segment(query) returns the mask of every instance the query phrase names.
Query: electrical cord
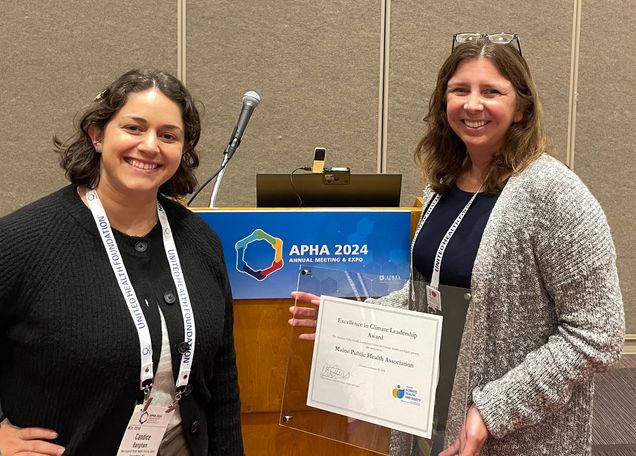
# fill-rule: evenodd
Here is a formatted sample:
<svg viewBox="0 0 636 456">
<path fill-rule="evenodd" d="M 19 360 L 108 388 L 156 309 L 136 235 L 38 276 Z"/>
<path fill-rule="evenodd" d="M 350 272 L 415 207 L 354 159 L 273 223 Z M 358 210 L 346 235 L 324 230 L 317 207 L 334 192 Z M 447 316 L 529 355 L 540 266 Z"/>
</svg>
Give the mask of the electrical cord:
<svg viewBox="0 0 636 456">
<path fill-rule="evenodd" d="M 302 207 L 303 202 L 302 198 L 294 184 L 293 179 L 293 175 L 298 171 L 307 171 L 311 172 L 313 168 L 309 167 L 299 167 L 295 169 L 289 174 L 290 182 L 290 184 L 293 190 L 299 201 L 299 203 L 297 207 Z"/>
<path fill-rule="evenodd" d="M 229 160 L 234 156 L 232 155 L 227 161 L 221 165 L 217 171 L 202 184 L 199 187 L 192 195 L 187 202 L 186 206 L 190 206 L 192 202 L 205 186 L 206 186 L 225 168 L 229 162 Z"/>
<path fill-rule="evenodd" d="M 191 196 L 188 200 L 186 205 L 189 206 L 202 190 L 206 186 L 226 167 L 229 162 L 229 158 L 215 173 L 199 186 L 199 187 Z M 299 201 L 298 207 L 302 207 L 302 198 L 297 189 L 293 181 L 293 175 L 298 171 L 306 171 L 311 172 L 313 168 L 309 167 L 299 167 L 290 172 L 290 184 L 293 190 Z"/>
</svg>

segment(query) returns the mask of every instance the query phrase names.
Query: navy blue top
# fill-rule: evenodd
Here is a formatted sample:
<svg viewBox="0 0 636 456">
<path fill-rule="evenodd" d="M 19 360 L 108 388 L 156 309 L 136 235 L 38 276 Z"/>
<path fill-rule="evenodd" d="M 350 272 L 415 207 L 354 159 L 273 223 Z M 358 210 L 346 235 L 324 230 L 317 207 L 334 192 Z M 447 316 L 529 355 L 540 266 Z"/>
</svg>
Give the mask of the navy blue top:
<svg viewBox="0 0 636 456">
<path fill-rule="evenodd" d="M 498 194 L 493 195 L 480 193 L 473 202 L 450 241 L 443 256 L 440 271 L 440 284 L 465 288 L 471 288 L 471 276 L 474 263 L 483 232 L 491 212 L 498 198 Z M 425 223 L 420 230 L 413 249 L 413 267 L 425 277 L 426 281 L 430 282 L 436 252 L 445 234 L 474 193 L 464 191 L 454 186 L 447 194 L 443 195 Z"/>
</svg>

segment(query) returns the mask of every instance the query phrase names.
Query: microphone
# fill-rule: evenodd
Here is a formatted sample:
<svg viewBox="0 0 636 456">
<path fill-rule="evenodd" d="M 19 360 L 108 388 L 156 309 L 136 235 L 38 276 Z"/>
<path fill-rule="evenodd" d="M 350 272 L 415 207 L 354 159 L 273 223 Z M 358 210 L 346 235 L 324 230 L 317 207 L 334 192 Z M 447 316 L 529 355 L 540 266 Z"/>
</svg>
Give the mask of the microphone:
<svg viewBox="0 0 636 456">
<path fill-rule="evenodd" d="M 239 146 L 244 133 L 252 113 L 261 100 L 259 95 L 253 91 L 249 91 L 244 94 L 242 101 L 242 108 L 236 125 L 233 131 L 229 142 L 224 152 L 228 159 L 231 158 L 234 153 Z"/>
</svg>

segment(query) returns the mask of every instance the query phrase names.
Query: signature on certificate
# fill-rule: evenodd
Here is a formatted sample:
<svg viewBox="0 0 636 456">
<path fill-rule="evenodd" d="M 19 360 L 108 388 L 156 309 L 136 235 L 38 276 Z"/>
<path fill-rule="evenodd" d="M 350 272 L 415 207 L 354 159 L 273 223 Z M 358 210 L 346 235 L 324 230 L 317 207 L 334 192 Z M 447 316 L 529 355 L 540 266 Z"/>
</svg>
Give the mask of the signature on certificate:
<svg viewBox="0 0 636 456">
<path fill-rule="evenodd" d="M 344 370 L 338 366 L 334 364 L 325 364 L 322 369 L 321 373 L 321 377 L 331 379 L 348 380 L 350 377 L 350 373 Z"/>
</svg>

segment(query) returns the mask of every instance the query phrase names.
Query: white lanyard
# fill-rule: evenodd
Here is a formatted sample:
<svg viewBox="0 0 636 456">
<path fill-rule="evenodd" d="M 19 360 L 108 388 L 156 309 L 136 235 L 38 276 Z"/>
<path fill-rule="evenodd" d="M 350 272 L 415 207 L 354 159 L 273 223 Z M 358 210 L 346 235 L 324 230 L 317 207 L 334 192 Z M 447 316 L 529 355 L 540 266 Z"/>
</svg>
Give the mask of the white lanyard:
<svg viewBox="0 0 636 456">
<path fill-rule="evenodd" d="M 146 399 L 152 387 L 153 372 L 152 345 L 149 330 L 137 296 L 131 283 L 124 264 L 105 211 L 95 190 L 91 189 L 86 192 L 88 206 L 92 213 L 114 273 L 138 333 L 141 359 L 140 388 L 144 391 Z M 185 340 L 190 348 L 182 354 L 179 373 L 176 384 L 176 388 L 185 387 L 188 383 L 194 354 L 195 342 L 195 329 L 194 318 L 188 293 L 176 248 L 168 220 L 164 210 L 159 202 L 157 202 L 158 217 L 162 228 L 164 247 L 179 300 L 183 319 Z M 182 392 L 178 391 L 174 399 L 179 400 Z"/>
<path fill-rule="evenodd" d="M 456 218 L 447 231 L 439 245 L 434 259 L 433 270 L 431 278 L 430 286 L 436 290 L 440 289 L 439 288 L 440 272 L 442 259 L 446 248 L 452 237 L 456 231 L 464 217 L 479 193 L 478 190 L 471 198 Z M 441 198 L 441 195 L 437 194 L 424 215 L 422 222 L 423 225 Z"/>
<path fill-rule="evenodd" d="M 430 286 L 436 290 L 438 290 L 442 258 L 446 248 L 452 237 L 463 219 L 465 215 L 477 196 L 483 188 L 484 183 L 480 188 L 471 198 L 457 217 L 450 227 L 440 243 L 437 250 L 434 262 Z M 413 244 L 424 224 L 441 198 L 441 194 L 436 194 L 434 198 L 429 205 L 420 222 L 414 238 Z"/>
</svg>

